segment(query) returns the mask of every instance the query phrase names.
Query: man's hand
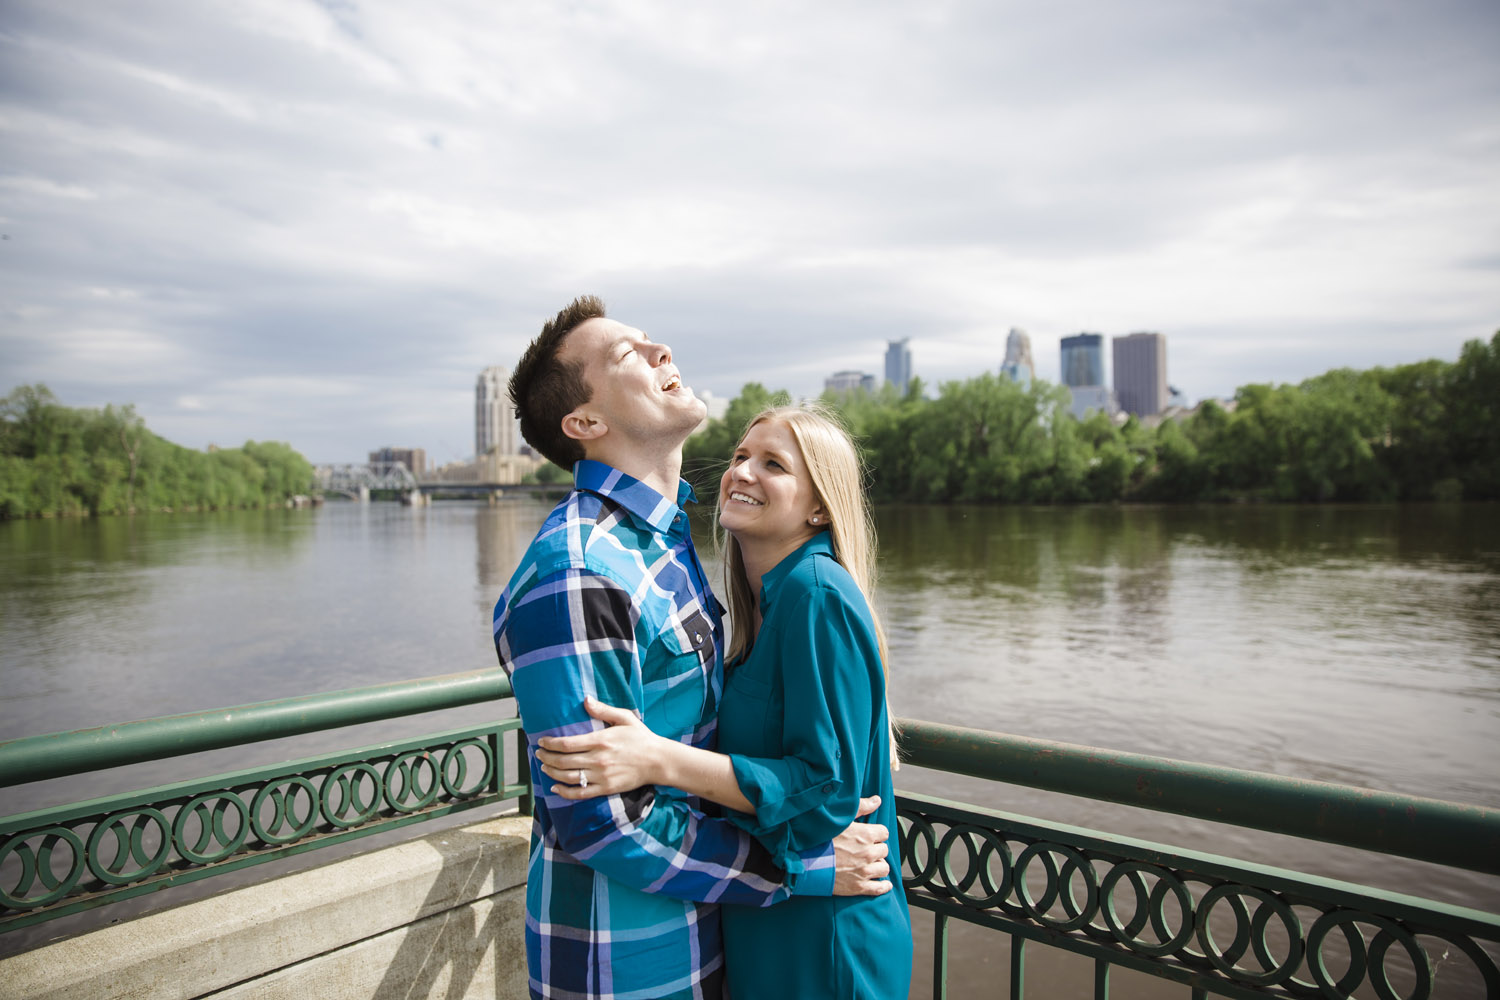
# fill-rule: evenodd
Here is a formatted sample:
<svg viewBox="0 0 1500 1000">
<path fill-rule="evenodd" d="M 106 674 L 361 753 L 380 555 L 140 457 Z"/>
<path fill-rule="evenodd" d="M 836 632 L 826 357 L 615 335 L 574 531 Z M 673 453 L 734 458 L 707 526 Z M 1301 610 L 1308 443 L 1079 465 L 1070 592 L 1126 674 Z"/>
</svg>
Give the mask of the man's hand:
<svg viewBox="0 0 1500 1000">
<path fill-rule="evenodd" d="M 889 879 L 890 867 L 886 859 L 890 853 L 886 843 L 890 833 L 883 824 L 858 822 L 858 817 L 868 816 L 880 805 L 880 799 L 877 795 L 860 800 L 856 821 L 833 840 L 836 870 L 833 894 L 837 896 L 877 896 L 891 891 L 895 884 Z"/>
</svg>

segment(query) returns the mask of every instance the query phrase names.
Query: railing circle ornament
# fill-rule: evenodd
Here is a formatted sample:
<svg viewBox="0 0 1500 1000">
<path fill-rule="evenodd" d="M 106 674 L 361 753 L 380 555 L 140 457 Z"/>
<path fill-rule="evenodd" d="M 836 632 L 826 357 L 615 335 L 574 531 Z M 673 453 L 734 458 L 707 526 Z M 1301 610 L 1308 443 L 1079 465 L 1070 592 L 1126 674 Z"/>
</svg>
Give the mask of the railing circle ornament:
<svg viewBox="0 0 1500 1000">
<path fill-rule="evenodd" d="M 428 750 L 422 749 L 399 755 L 387 765 L 383 782 L 383 789 L 386 803 L 397 811 L 410 814 L 421 810 L 435 801 L 442 787 L 439 777 L 439 769 Z"/>
<path fill-rule="evenodd" d="M 930 887 L 940 863 L 940 857 L 937 847 L 938 840 L 933 826 L 926 817 L 919 814 L 907 813 L 898 815 L 898 823 L 905 820 L 905 827 L 899 832 L 902 867 L 911 869 L 911 875 L 902 877 L 903 888 Z M 922 862 L 918 863 L 918 845 L 922 848 Z"/>
<path fill-rule="evenodd" d="M 84 809 L 72 805 L 4 818 L 0 830 L 0 934 L 172 884 L 275 860 L 290 854 L 405 825 L 426 816 L 522 798 L 530 783 L 502 787 L 496 779 L 503 771 L 502 737 L 520 731 L 519 719 L 338 754 L 330 754 L 110 796 Z"/>
<path fill-rule="evenodd" d="M 76 885 L 85 869 L 85 846 L 74 832 L 61 826 L 50 826 L 24 832 L 10 838 L 0 848 L 0 867 L 6 865 L 13 856 L 21 865 L 13 884 L 13 892 L 0 887 L 0 904 L 18 910 L 28 910 L 46 906 L 66 896 Z M 52 855 L 59 846 L 66 846 L 71 854 L 66 873 L 60 878 L 55 874 L 52 864 Z M 49 891 L 39 896 L 26 896 L 27 892 L 39 884 Z"/>
<path fill-rule="evenodd" d="M 211 864 L 234 854 L 248 837 L 251 828 L 249 811 L 239 796 L 227 791 L 216 791 L 196 796 L 179 809 L 171 828 L 179 855 L 198 864 Z M 189 839 L 189 826 L 195 819 L 198 824 L 198 837 Z M 234 828 L 230 829 L 224 820 L 232 813 L 235 819 Z M 218 844 L 218 849 L 211 849 L 212 844 Z"/>
<path fill-rule="evenodd" d="M 475 738 L 461 741 L 450 747 L 444 755 L 440 771 L 443 789 L 451 796 L 458 798 L 468 798 L 481 792 L 494 776 L 496 764 L 490 746 L 483 740 Z M 482 771 L 472 783 L 465 784 L 469 768 L 467 753 L 468 748 L 478 751 L 484 764 Z"/>
<path fill-rule="evenodd" d="M 1013 884 L 1012 861 L 1008 845 L 998 833 L 968 824 L 955 824 L 945 833 L 938 846 L 937 874 L 943 885 L 965 905 L 976 908 L 988 908 L 996 905 L 1008 896 Z M 959 843 L 963 844 L 967 862 L 965 874 L 960 878 L 954 878 L 952 849 Z M 996 885 L 991 875 L 990 862 L 998 856 L 1001 866 L 1000 884 Z M 969 889 L 977 881 L 983 887 L 984 895 L 969 895 Z M 976 840 L 982 845 L 976 849 Z"/>
<path fill-rule="evenodd" d="M 377 814 L 382 801 L 383 779 L 375 767 L 365 761 L 338 766 L 325 778 L 320 791 L 320 809 L 323 816 L 329 823 L 341 828 L 351 828 L 366 822 Z"/>
<path fill-rule="evenodd" d="M 1173 872 L 1145 862 L 1126 861 L 1115 864 L 1102 878 L 1099 891 L 1102 914 L 1111 934 L 1122 944 L 1134 951 L 1152 957 L 1159 957 L 1176 952 L 1192 939 L 1194 932 L 1194 899 L 1186 886 Z M 1127 880 L 1135 894 L 1135 904 L 1132 917 L 1128 924 L 1121 924 L 1114 894 L 1121 879 Z M 1169 892 L 1176 900 L 1181 913 L 1178 930 L 1169 933 L 1163 905 Z M 1159 940 L 1153 944 L 1139 938 L 1140 932 L 1149 924 Z M 1155 886 L 1148 891 L 1145 882 L 1147 876 L 1156 879 Z"/>
<path fill-rule="evenodd" d="M 155 808 L 139 808 L 113 814 L 96 824 L 87 840 L 86 860 L 88 869 L 95 878 L 112 885 L 126 885 L 147 878 L 161 868 L 170 857 L 173 846 L 172 825 L 163 812 Z M 146 833 L 153 828 L 156 832 L 155 854 L 147 854 Z M 113 859 L 105 859 L 104 841 L 109 836 L 114 836 L 115 849 Z M 132 860 L 136 867 L 126 868 Z"/>
<path fill-rule="evenodd" d="M 1367 975 L 1379 1000 L 1427 1000 L 1431 995 L 1433 973 L 1428 955 L 1411 933 L 1390 919 L 1370 913 L 1349 909 L 1327 911 L 1315 921 L 1307 936 L 1308 964 L 1314 978 L 1324 996 L 1336 998 L 1351 996 Z M 1415 977 L 1412 991 L 1405 999 L 1396 992 L 1385 965 L 1390 946 L 1400 943 L 1411 962 Z M 1343 931 L 1349 950 L 1349 970 L 1337 983 L 1333 982 L 1329 974 L 1323 948 L 1326 938 L 1335 926 Z M 1358 928 L 1359 923 L 1375 928 L 1376 932 L 1367 950 Z"/>
<path fill-rule="evenodd" d="M 1013 872 L 1017 896 L 1027 914 L 1040 923 L 1061 931 L 1075 930 L 1089 923 L 1099 908 L 1099 887 L 1093 865 L 1076 849 L 1062 844 L 1040 841 L 1027 846 L 1015 860 Z M 1027 867 L 1035 860 L 1040 863 L 1046 876 L 1041 895 L 1034 899 L 1026 882 Z M 1076 875 L 1083 879 L 1084 901 L 1081 909 L 1071 890 Z M 1063 919 L 1050 915 L 1050 909 L 1059 901 L 1068 917 Z M 1064 859 L 1060 870 L 1055 860 L 1056 856 Z"/>
<path fill-rule="evenodd" d="M 1234 883 L 1222 883 L 1210 889 L 1199 902 L 1197 917 L 1197 938 L 1205 956 L 1221 972 L 1234 980 L 1260 986 L 1281 984 L 1292 978 L 1302 961 L 1304 944 L 1301 922 L 1290 905 L 1265 889 Z M 1219 902 L 1227 903 L 1235 917 L 1235 934 L 1228 946 L 1220 950 L 1210 925 L 1212 911 Z M 1264 936 L 1273 915 L 1280 919 L 1288 941 L 1287 955 L 1280 963 L 1272 957 Z M 1247 953 L 1253 951 L 1263 970 L 1258 972 L 1240 966 L 1239 962 Z M 1253 918 L 1244 902 L 1245 896 L 1260 903 Z"/>
<path fill-rule="evenodd" d="M 274 846 L 289 844 L 303 837 L 313 830 L 319 815 L 319 792 L 309 779 L 299 774 L 282 778 L 265 785 L 255 795 L 250 808 L 250 823 L 255 836 L 263 843 Z M 269 823 L 261 819 L 268 803 L 271 808 Z M 303 808 L 301 816 L 296 813 L 298 804 Z"/>
</svg>

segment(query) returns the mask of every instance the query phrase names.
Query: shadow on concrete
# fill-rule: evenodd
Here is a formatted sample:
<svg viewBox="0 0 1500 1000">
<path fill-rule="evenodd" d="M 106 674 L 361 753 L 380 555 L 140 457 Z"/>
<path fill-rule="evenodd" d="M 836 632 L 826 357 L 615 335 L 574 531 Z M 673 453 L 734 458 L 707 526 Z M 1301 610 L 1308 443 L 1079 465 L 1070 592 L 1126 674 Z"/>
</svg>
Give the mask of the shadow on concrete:
<svg viewBox="0 0 1500 1000">
<path fill-rule="evenodd" d="M 375 1000 L 434 1000 L 476 1000 L 481 997 L 523 998 L 527 996 L 524 944 L 524 910 L 526 851 L 502 850 L 495 842 L 513 838 L 472 828 L 450 830 L 433 839 L 446 856 L 441 872 L 419 912 L 427 914 L 406 927 L 403 938 L 373 994 Z"/>
</svg>

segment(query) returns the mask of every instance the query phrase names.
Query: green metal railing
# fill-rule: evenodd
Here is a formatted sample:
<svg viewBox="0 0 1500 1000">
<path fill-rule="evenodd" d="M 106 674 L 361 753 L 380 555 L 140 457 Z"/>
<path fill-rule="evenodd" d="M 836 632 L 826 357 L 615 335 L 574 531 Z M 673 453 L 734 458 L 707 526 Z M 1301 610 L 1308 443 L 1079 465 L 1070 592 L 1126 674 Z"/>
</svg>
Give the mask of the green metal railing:
<svg viewBox="0 0 1500 1000">
<path fill-rule="evenodd" d="M 0 931 L 10 930 L 162 889 L 447 815 L 516 799 L 523 814 L 531 810 L 529 776 L 519 719 L 508 720 L 173 784 L 0 818 Z M 135 763 L 499 700 L 512 695 L 508 679 L 498 668 L 0 742 L 0 788 Z M 515 733 L 518 782 L 506 783 L 505 734 Z"/>
<path fill-rule="evenodd" d="M 1500 975 L 1494 957 L 1500 943 L 1500 915 L 913 794 L 898 796 L 904 881 L 911 905 L 934 913 L 933 997 L 946 998 L 949 924 L 956 919 L 1003 931 L 1010 946 L 1009 1000 L 1023 1000 L 1027 951 L 1032 944 L 1055 947 L 1093 960 L 1095 1000 L 1109 997 L 1111 971 L 1125 967 L 1181 984 L 1194 1000 L 1213 994 L 1232 997 L 1379 997 L 1383 1000 L 1482 997 L 1500 1000 Z M 1500 811 L 1426 799 L 913 721 L 901 722 L 903 759 L 914 765 L 1221 822 L 1492 874 L 1500 873 Z"/>
<path fill-rule="evenodd" d="M 899 794 L 904 885 L 912 906 L 934 913 L 933 997 L 946 998 L 950 924 L 957 919 L 1002 932 L 1009 942 L 1010 1000 L 1024 1000 L 1027 948 L 1047 945 L 1091 959 L 1097 1000 L 1108 998 L 1112 970 L 1131 969 L 1174 982 L 1190 996 L 1431 998 L 1480 996 L 1500 1000 L 1500 915 L 914 794 Z M 516 799 L 522 812 L 531 812 L 529 773 L 518 719 L 178 783 L 0 819 L 0 932 L 447 814 Z M 1444 864 L 1481 874 L 1500 874 L 1500 811 L 914 721 L 901 722 L 903 757 L 913 765 Z M 491 669 L 0 743 L 0 787 L 508 698 L 512 692 L 503 671 Z M 517 783 L 506 784 L 505 734 L 514 735 Z"/>
</svg>

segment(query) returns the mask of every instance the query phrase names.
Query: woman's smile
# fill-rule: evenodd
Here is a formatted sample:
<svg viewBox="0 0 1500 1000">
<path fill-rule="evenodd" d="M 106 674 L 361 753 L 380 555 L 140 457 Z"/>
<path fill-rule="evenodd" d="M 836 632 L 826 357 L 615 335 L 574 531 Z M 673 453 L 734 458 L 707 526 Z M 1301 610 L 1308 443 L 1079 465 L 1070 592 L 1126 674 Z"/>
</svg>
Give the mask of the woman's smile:
<svg viewBox="0 0 1500 1000">
<path fill-rule="evenodd" d="M 777 421 L 763 421 L 749 428 L 736 450 L 720 484 L 721 507 L 720 523 L 747 552 L 758 551 L 768 555 L 785 554 L 798 546 L 817 530 L 809 520 L 820 507 L 800 447 L 788 427 Z"/>
</svg>

